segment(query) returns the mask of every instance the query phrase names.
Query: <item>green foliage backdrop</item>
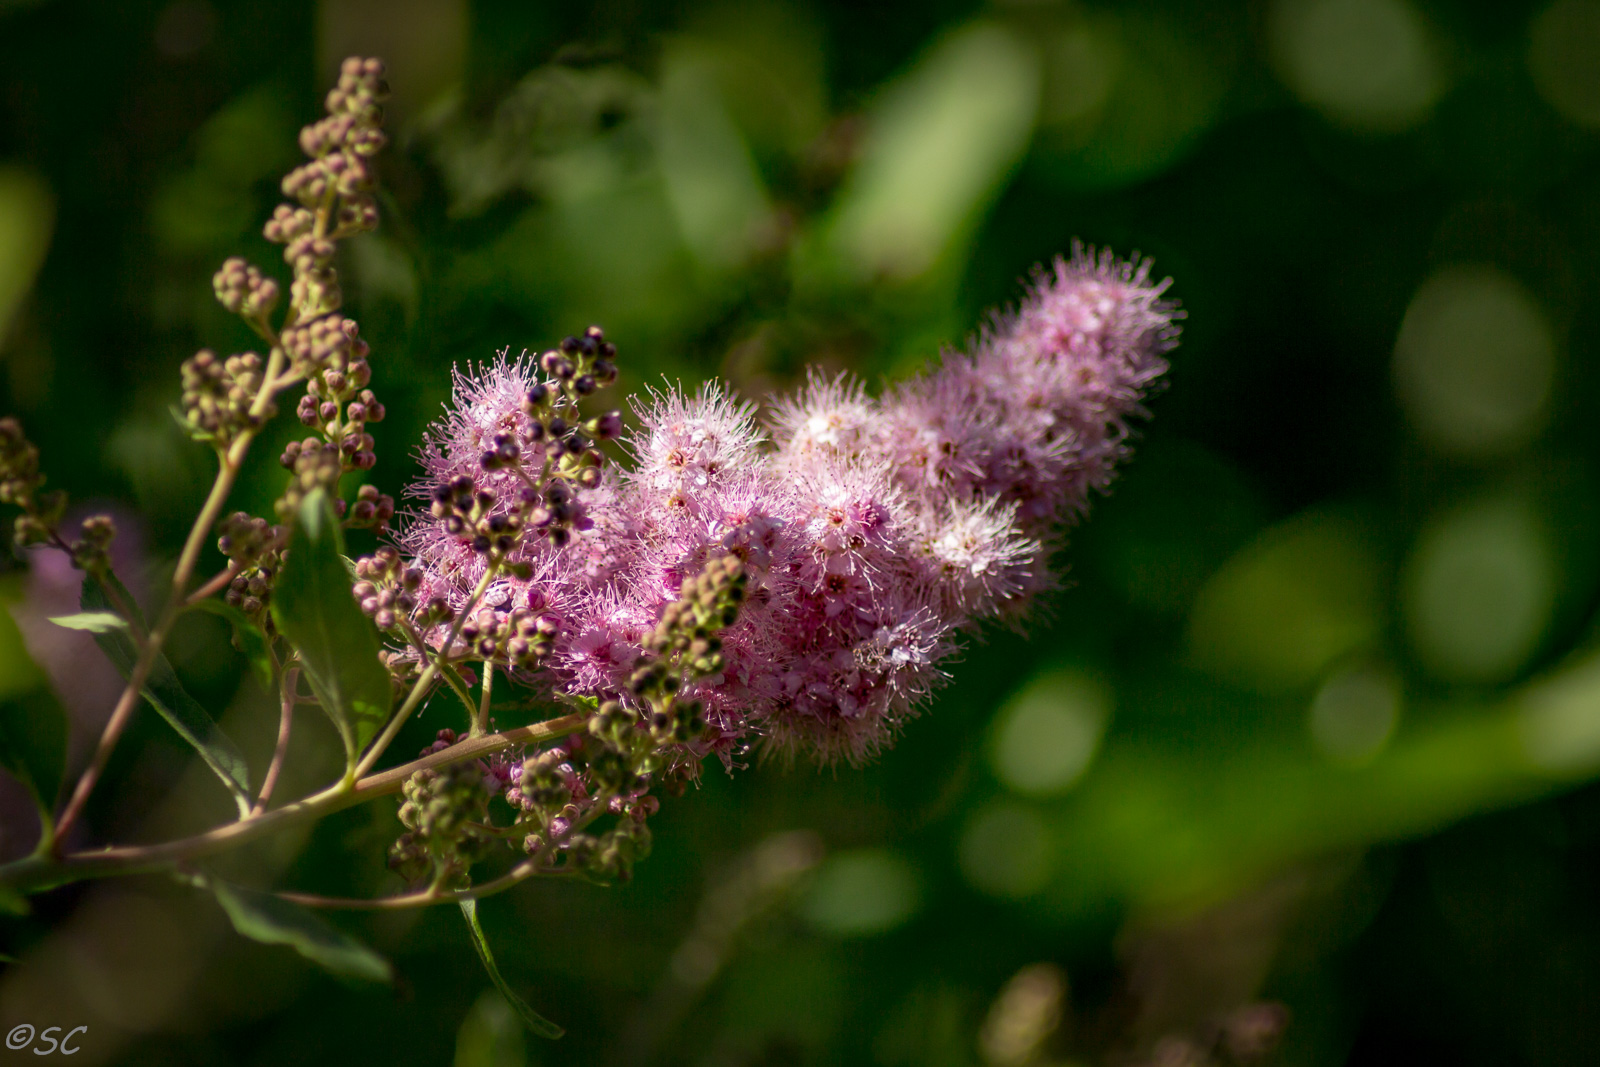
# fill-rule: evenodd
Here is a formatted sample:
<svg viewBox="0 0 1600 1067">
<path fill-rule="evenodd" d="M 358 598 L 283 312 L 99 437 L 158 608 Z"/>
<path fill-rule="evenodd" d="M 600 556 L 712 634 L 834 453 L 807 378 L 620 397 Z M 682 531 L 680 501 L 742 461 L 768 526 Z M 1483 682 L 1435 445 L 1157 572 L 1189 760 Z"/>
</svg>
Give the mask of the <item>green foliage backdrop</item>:
<svg viewBox="0 0 1600 1067">
<path fill-rule="evenodd" d="M 397 990 L 344 987 L 287 950 L 231 940 L 221 916 L 161 882 L 74 888 L 1 925 L 0 1024 L 89 1025 L 81 1054 L 92 1063 L 991 1064 L 1120 1062 L 1205 1043 L 1245 1004 L 1278 1001 L 1290 1014 L 1276 1063 L 1590 1064 L 1600 1048 L 1600 664 L 1592 632 L 1600 585 L 1600 318 L 1600 5 L 1594 1 L 1332 0 L 825 4 L 796 2 L 531 5 L 501 0 L 170 1 L 0 0 L 0 396 L 40 445 L 53 483 L 118 509 L 143 546 L 125 568 L 156 589 L 205 490 L 206 464 L 169 417 L 181 358 L 251 339 L 211 298 L 209 275 L 226 254 L 278 262 L 257 229 L 339 56 L 384 55 L 395 91 L 381 230 L 352 242 L 342 265 L 387 407 L 374 479 L 393 493 L 412 477 L 409 453 L 449 392 L 451 365 L 546 345 L 595 321 L 619 344 L 627 388 L 720 375 L 753 398 L 795 383 L 808 362 L 892 379 L 982 326 L 982 308 L 1015 299 L 1029 268 L 1081 240 L 1153 256 L 1188 312 L 1183 343 L 1123 478 L 1072 539 L 1069 581 L 1023 634 L 994 632 L 967 652 L 952 684 L 885 758 L 864 770 L 759 765 L 706 778 L 661 813 L 655 853 L 627 886 L 531 885 L 482 905 L 506 980 L 569 1034 L 537 1042 L 488 984 L 452 909 L 340 921 L 396 960 Z M 156 718 L 143 715 L 90 812 L 97 835 L 146 838 L 227 818 L 229 799 Z M 250 871 L 354 893 L 382 891 L 394 809 L 380 804 L 252 857 Z M 187 615 L 171 650 L 175 670 L 248 752 L 271 748 L 271 704 L 219 618 Z M 75 717 L 70 750 L 81 763 L 97 689 L 50 687 L 41 668 L 94 650 L 33 648 L 0 612 L 0 742 L 13 768 L 57 700 Z M 0 584 L 19 621 L 61 589 L 72 578 L 14 565 Z M 338 775 L 340 743 L 325 723 L 295 737 L 305 789 Z M 240 504 L 262 513 L 276 493 L 281 426 L 241 481 Z M 34 832 L 21 785 L 0 790 L 0 853 L 25 852 Z M 396 751 L 421 748 L 436 729 L 424 715 Z M 1057 1015 L 1027 1015 L 1033 980 Z"/>
</svg>

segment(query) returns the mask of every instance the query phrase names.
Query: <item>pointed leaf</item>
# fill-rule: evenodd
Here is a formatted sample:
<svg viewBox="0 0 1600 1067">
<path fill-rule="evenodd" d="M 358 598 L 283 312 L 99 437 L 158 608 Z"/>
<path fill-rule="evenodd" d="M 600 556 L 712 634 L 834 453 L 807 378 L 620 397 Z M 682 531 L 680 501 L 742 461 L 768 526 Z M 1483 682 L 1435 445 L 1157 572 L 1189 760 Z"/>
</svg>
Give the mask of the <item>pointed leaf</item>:
<svg viewBox="0 0 1600 1067">
<path fill-rule="evenodd" d="M 208 878 L 206 884 L 216 897 L 235 928 L 241 935 L 266 944 L 282 944 L 293 948 L 303 956 L 334 974 L 363 981 L 390 983 L 393 978 L 392 964 L 375 951 L 345 934 L 308 909 L 273 894 L 244 888 Z"/>
<path fill-rule="evenodd" d="M 37 690 L 32 693 L 0 701 L 0 765 L 13 774 L 34 797 L 47 834 L 64 770 L 67 740 L 67 723 L 64 711 L 48 691 Z"/>
<path fill-rule="evenodd" d="M 244 655 L 264 687 L 271 690 L 274 682 L 274 671 L 267 638 L 264 632 L 238 609 L 223 601 L 215 599 L 205 599 L 190 605 L 188 610 L 198 610 L 223 618 L 231 624 L 236 648 Z"/>
<path fill-rule="evenodd" d="M 252 802 L 247 765 L 236 744 L 216 724 L 206 709 L 186 691 L 166 656 L 157 656 L 146 680 L 143 695 L 181 737 L 193 747 L 233 795 L 242 815 L 247 814 Z M 125 678 L 130 677 L 139 655 L 128 628 L 94 632 L 94 640 Z M 110 613 L 110 600 L 98 580 L 85 578 L 80 603 L 87 613 Z M 137 615 L 133 598 L 114 576 L 108 575 L 105 580 L 113 583 L 122 601 Z"/>
<path fill-rule="evenodd" d="M 66 714 L 50 691 L 47 678 L 30 657 L 23 636 L 7 606 L 22 595 L 16 575 L 0 581 L 0 629 L 0 766 L 11 772 L 33 796 L 47 834 L 64 770 L 68 730 Z M 9 910 L 0 901 L 0 911 Z"/>
<path fill-rule="evenodd" d="M 294 519 L 289 549 L 273 593 L 272 614 L 278 629 L 298 651 L 302 668 L 317 698 L 342 734 L 351 764 L 387 721 L 392 704 L 391 679 L 379 659 L 378 633 L 354 600 L 351 581 L 342 559 L 343 546 L 340 526 L 327 493 L 319 488 L 306 495 Z"/>
<path fill-rule="evenodd" d="M 474 946 L 491 980 L 505 1000 L 514 1008 L 532 1032 L 538 1036 L 549 1039 L 560 1038 L 565 1032 L 563 1028 L 540 1015 L 515 993 L 500 973 L 479 923 L 476 907 L 477 901 L 469 899 L 461 901 L 461 908 L 469 926 Z"/>
<path fill-rule="evenodd" d="M 129 630 L 129 624 L 114 612 L 90 611 L 70 615 L 50 617 L 48 621 L 65 628 L 101 634 Z"/>
<path fill-rule="evenodd" d="M 0 887 L 0 914 L 7 914 L 15 916 L 25 916 L 30 913 L 31 907 L 27 899 L 16 891 L 5 887 Z M 0 956 L 0 962 L 12 963 L 16 962 L 14 958 Z"/>
</svg>

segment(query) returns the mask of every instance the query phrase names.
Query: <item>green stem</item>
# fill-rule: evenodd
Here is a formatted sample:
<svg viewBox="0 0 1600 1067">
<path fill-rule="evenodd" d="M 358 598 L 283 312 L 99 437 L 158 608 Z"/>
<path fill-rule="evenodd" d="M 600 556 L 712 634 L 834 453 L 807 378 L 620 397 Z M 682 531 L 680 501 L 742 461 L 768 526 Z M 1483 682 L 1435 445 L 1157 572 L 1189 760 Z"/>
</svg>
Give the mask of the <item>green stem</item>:
<svg viewBox="0 0 1600 1067">
<path fill-rule="evenodd" d="M 306 906 L 337 910 L 395 910 L 480 899 L 500 893 L 537 874 L 547 876 L 569 876 L 576 873 L 565 868 L 542 868 L 537 859 L 529 859 L 518 864 L 505 874 L 481 885 L 462 890 L 438 890 L 431 888 L 416 892 L 377 898 L 343 898 L 284 891 L 276 894 L 280 898 Z"/>
<path fill-rule="evenodd" d="M 486 566 L 484 574 L 469 599 L 457 615 L 450 631 L 438 652 L 431 658 L 400 709 L 391 719 L 382 733 L 348 775 L 349 780 L 358 779 L 367 774 L 427 693 L 441 670 L 444 661 L 470 614 L 499 570 L 498 562 L 491 562 Z"/>
<path fill-rule="evenodd" d="M 487 726 L 495 668 L 492 662 L 483 660 L 484 674 L 481 686 L 481 696 L 476 716 L 471 731 L 471 736 L 478 736 L 487 732 Z"/>
<path fill-rule="evenodd" d="M 534 855 L 518 864 L 505 874 L 480 885 L 454 891 L 441 890 L 435 886 L 416 892 L 380 898 L 341 898 L 285 891 L 275 894 L 281 898 L 307 906 L 343 910 L 394 910 L 479 899 L 502 892 L 534 875 L 550 877 L 570 877 L 583 873 L 569 865 L 558 867 L 546 866 L 553 850 L 550 842 Z M 584 817 L 569 830 L 564 838 L 569 838 L 583 830 L 605 812 L 614 793 L 600 793 Z"/>
<path fill-rule="evenodd" d="M 470 722 L 475 712 L 475 705 L 460 676 L 453 666 L 446 662 L 441 669 L 442 676 L 462 703 Z M 402 634 L 419 655 L 419 661 L 431 659 L 434 654 L 409 622 L 402 620 Z"/>
<path fill-rule="evenodd" d="M 188 595 L 184 602 L 185 606 L 189 607 L 218 593 L 227 588 L 240 571 L 235 562 L 231 562 L 220 572 Z"/>
<path fill-rule="evenodd" d="M 251 812 L 251 818 L 264 812 L 272 794 L 286 757 L 292 726 L 294 709 L 297 702 L 296 692 L 298 680 L 298 668 L 291 667 L 283 673 L 280 682 L 280 729 L 273 756 L 263 780 L 256 802 Z"/>
<path fill-rule="evenodd" d="M 143 644 L 127 683 L 111 713 L 90 762 L 80 777 L 69 801 L 57 823 L 57 849 L 80 816 L 114 749 L 138 705 L 142 691 L 173 624 L 184 606 L 186 588 L 206 539 L 220 517 L 254 433 L 247 429 L 236 438 L 226 453 L 222 453 L 218 472 L 210 493 L 189 533 L 172 577 L 170 593 L 159 617 Z M 270 392 L 272 367 L 255 402 L 260 405 Z"/>
<path fill-rule="evenodd" d="M 108 719 L 90 762 L 80 777 L 56 827 L 56 850 L 80 816 L 114 749 L 138 705 L 145 684 L 171 628 L 186 605 L 186 589 L 208 536 L 216 525 L 257 430 L 247 427 L 234 439 L 226 451 L 219 454 L 219 470 L 207 498 L 188 535 L 172 576 L 170 593 L 160 615 L 143 644 L 126 685 Z M 281 347 L 273 347 L 258 392 L 248 411 L 252 422 L 259 422 L 282 385 L 278 380 L 285 356 Z"/>
</svg>

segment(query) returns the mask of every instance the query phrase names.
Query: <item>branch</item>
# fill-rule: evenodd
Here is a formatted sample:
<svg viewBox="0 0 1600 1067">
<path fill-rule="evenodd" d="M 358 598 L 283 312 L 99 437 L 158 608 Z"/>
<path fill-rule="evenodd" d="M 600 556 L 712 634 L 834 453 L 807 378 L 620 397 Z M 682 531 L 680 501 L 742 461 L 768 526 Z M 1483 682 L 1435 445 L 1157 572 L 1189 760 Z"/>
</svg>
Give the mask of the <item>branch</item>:
<svg viewBox="0 0 1600 1067">
<path fill-rule="evenodd" d="M 580 872 L 566 867 L 544 868 L 537 858 L 523 861 L 503 875 L 481 885 L 462 890 L 438 890 L 430 888 L 416 892 L 377 898 L 344 898 L 285 891 L 276 893 L 278 897 L 301 905 L 336 910 L 396 910 L 481 899 L 505 891 L 534 875 L 553 876 L 574 876 Z"/>
<path fill-rule="evenodd" d="M 315 820 L 349 807 L 399 791 L 405 780 L 418 771 L 482 757 L 516 746 L 553 740 L 581 729 L 588 715 L 580 712 L 498 733 L 465 740 L 442 751 L 359 779 L 350 785 L 343 781 L 294 803 L 234 822 L 195 836 L 154 845 L 113 847 L 70 854 L 56 858 L 35 855 L 0 867 L 0 886 L 21 892 L 38 891 L 81 879 L 165 869 L 178 863 L 230 850 L 273 832 Z"/>
<path fill-rule="evenodd" d="M 431 687 L 434 680 L 441 673 L 445 658 L 456 641 L 468 618 L 498 572 L 499 565 L 497 561 L 489 563 L 477 586 L 461 610 L 457 614 L 452 626 L 435 657 L 431 657 L 405 701 L 366 753 L 354 767 L 352 777 L 358 778 L 367 773 L 382 754 Z"/>
<path fill-rule="evenodd" d="M 298 668 L 291 667 L 284 673 L 281 683 L 281 705 L 279 733 L 273 756 L 263 780 L 257 800 L 249 816 L 258 816 L 265 811 L 286 757 L 292 726 L 294 709 L 297 701 Z"/>
<path fill-rule="evenodd" d="M 236 563 L 230 561 L 227 567 L 187 596 L 184 602 L 185 607 L 189 607 L 216 594 L 227 588 L 234 578 L 240 573 Z"/>
</svg>

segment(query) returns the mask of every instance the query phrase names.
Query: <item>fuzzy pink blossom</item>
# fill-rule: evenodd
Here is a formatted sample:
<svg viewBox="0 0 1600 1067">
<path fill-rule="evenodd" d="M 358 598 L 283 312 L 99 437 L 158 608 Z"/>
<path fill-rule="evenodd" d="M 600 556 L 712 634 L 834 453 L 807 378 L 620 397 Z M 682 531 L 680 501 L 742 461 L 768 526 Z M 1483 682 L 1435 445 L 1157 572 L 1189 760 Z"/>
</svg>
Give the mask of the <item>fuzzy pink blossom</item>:
<svg viewBox="0 0 1600 1067">
<path fill-rule="evenodd" d="M 535 541 L 513 553 L 532 575 L 495 584 L 483 612 L 536 611 L 553 649 L 530 680 L 559 693 L 629 701 L 628 681 L 648 631 L 707 561 L 732 552 L 744 562 L 749 587 L 736 623 L 724 632 L 721 671 L 692 683 L 710 729 L 691 754 L 731 757 L 751 744 L 856 764 L 880 751 L 946 677 L 941 665 L 959 649 L 959 636 L 989 619 L 1016 619 L 1051 580 L 1048 557 L 1128 453 L 1128 423 L 1165 370 L 1179 314 L 1147 267 L 1081 248 L 1038 274 L 1018 309 L 995 316 L 965 352 L 947 353 L 937 367 L 874 398 L 855 378 L 810 376 L 799 394 L 773 404 L 771 444 L 754 421 L 754 408 L 711 385 L 691 395 L 670 386 L 637 402 L 632 470 L 593 478 L 565 508 L 580 516 L 567 542 Z M 502 494 L 525 491 L 481 457 L 507 439 L 531 456 L 543 454 L 521 399 L 541 381 L 538 365 L 502 356 L 493 365 L 457 377 L 451 410 L 426 438 L 422 498 L 466 475 Z M 411 514 L 399 542 L 426 575 L 421 595 L 460 606 L 484 571 L 481 555 L 424 514 Z"/>
</svg>

